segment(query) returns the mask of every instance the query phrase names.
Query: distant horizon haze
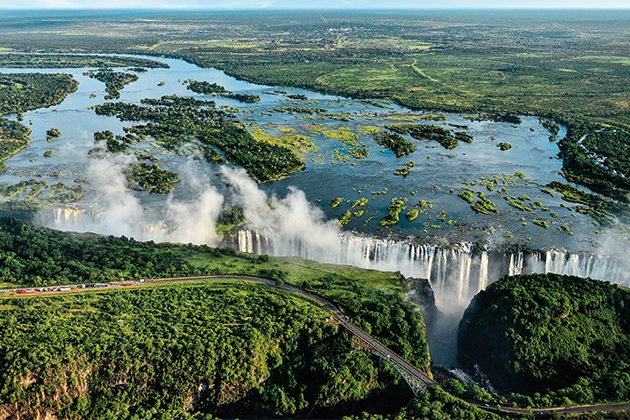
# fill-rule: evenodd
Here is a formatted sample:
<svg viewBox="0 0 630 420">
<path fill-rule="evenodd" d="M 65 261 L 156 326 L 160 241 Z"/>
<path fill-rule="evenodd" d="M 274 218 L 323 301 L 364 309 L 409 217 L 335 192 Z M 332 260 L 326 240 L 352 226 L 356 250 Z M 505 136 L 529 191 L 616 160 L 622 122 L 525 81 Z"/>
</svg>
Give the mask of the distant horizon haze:
<svg viewBox="0 0 630 420">
<path fill-rule="evenodd" d="M 140 0 L 112 0 L 108 1 L 78 0 L 26 0 L 18 3 L 13 0 L 0 0 L 0 10 L 139 10 L 168 10 L 211 11 L 215 10 L 228 11 L 282 10 L 286 11 L 297 10 L 520 10 L 524 9 L 533 10 L 549 10 L 558 9 L 575 10 L 630 9 L 628 2 L 624 0 L 605 0 L 597 2 L 592 0 L 525 0 L 517 2 L 508 2 L 497 0 L 484 0 L 480 1 L 462 0 L 444 0 L 436 3 L 413 0 L 403 0 L 393 3 L 380 0 L 343 0 L 339 1 L 323 0 L 316 3 L 303 0 L 215 0 L 211 1 L 203 0 L 156 0 L 152 1 Z"/>
</svg>

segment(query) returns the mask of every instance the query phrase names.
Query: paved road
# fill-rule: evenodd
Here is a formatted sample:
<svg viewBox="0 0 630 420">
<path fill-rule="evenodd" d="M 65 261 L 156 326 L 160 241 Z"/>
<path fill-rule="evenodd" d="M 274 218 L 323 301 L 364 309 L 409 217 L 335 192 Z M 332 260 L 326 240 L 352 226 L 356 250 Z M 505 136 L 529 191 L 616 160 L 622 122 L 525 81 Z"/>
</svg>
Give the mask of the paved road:
<svg viewBox="0 0 630 420">
<path fill-rule="evenodd" d="M 405 372 L 409 376 L 426 385 L 434 385 L 438 383 L 409 363 L 390 349 L 358 327 L 350 322 L 340 309 L 322 297 L 290 285 L 277 286 L 275 281 L 265 278 L 252 276 L 230 275 L 205 276 L 166 278 L 159 278 L 136 281 L 114 282 L 99 285 L 108 288 L 122 288 L 132 286 L 142 286 L 155 284 L 188 281 L 219 280 L 237 280 L 254 282 L 282 290 L 315 302 L 333 313 L 341 326 L 370 346 L 373 350 Z M 501 407 L 472 401 L 468 402 L 482 409 L 511 414 L 534 414 L 540 416 L 550 416 L 554 414 L 572 414 L 597 412 L 630 411 L 630 403 L 572 406 L 548 408 L 537 408 L 527 409 L 523 408 Z M 69 291 L 81 291 L 94 290 L 94 285 L 84 285 L 78 284 L 41 288 L 32 288 L 6 289 L 0 296 L 11 296 L 19 294 L 36 295 L 65 293 Z"/>
<path fill-rule="evenodd" d="M 185 281 L 219 280 L 219 279 L 251 281 L 263 284 L 269 287 L 273 287 L 315 302 L 329 310 L 335 315 L 340 325 L 353 334 L 357 336 L 377 353 L 404 371 L 409 376 L 427 385 L 433 385 L 437 383 L 424 373 L 406 361 L 392 350 L 358 327 L 350 322 L 340 309 L 322 297 L 290 285 L 277 286 L 274 280 L 252 276 L 228 275 L 214 275 L 212 276 L 205 276 L 149 279 L 137 281 L 116 282 L 97 284 L 99 287 L 118 288 Z M 5 290 L 5 295 L 23 294 L 27 295 L 31 294 L 39 295 L 43 294 L 62 293 L 71 291 L 94 290 L 94 285 L 64 285 L 51 288 L 43 288 L 15 289 Z"/>
<path fill-rule="evenodd" d="M 524 408 L 502 407 L 471 401 L 468 402 L 482 409 L 487 410 L 511 414 L 533 414 L 540 417 L 549 417 L 560 414 L 580 414 L 585 413 L 626 411 L 630 411 L 630 403 L 608 404 L 592 405 L 570 406 L 547 408 L 534 408 L 528 409 Z"/>
</svg>

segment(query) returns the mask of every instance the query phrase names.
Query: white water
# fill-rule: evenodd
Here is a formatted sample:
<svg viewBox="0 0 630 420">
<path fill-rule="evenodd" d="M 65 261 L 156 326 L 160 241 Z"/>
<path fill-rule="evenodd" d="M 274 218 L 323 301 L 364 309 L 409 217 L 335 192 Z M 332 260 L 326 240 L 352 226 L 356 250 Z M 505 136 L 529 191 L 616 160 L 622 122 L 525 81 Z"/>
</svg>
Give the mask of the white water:
<svg viewBox="0 0 630 420">
<path fill-rule="evenodd" d="M 532 273 L 554 273 L 593 278 L 630 286 L 630 270 L 625 260 L 608 256 L 580 253 L 571 253 L 561 249 L 503 251 L 496 249 L 484 250 L 469 242 L 439 245 L 421 244 L 408 240 L 375 238 L 348 232 L 341 232 L 332 245 L 329 237 L 321 241 L 310 239 L 306 242 L 300 234 L 281 233 L 266 227 L 262 232 L 241 229 L 235 239 L 228 239 L 214 245 L 223 245 L 235 248 L 242 252 L 283 256 L 295 256 L 320 262 L 353 266 L 384 271 L 400 272 L 407 277 L 424 278 L 429 280 L 434 291 L 438 308 L 447 312 L 462 312 L 475 294 L 503 276 Z M 91 231 L 99 233 L 99 215 L 75 209 L 55 209 L 49 219 L 39 222 L 59 229 Z M 165 223 L 151 223 L 132 236 L 140 240 L 173 241 L 173 235 Z"/>
<path fill-rule="evenodd" d="M 434 290 L 438 307 L 446 311 L 458 311 L 467 305 L 475 294 L 504 275 L 535 273 L 553 273 L 595 278 L 630 286 L 630 273 L 622 261 L 611 257 L 591 254 L 571 253 L 558 249 L 542 251 L 519 251 L 476 250 L 474 245 L 468 242 L 444 245 L 423 245 L 404 240 L 382 239 L 343 233 L 338 236 L 338 246 L 322 248 L 308 245 L 294 238 L 285 238 L 269 230 L 262 234 L 249 230 L 241 230 L 234 246 L 243 252 L 268 254 L 278 256 L 297 256 L 321 262 L 348 265 L 386 271 L 398 271 L 409 277 L 425 278 L 429 280 Z"/>
</svg>

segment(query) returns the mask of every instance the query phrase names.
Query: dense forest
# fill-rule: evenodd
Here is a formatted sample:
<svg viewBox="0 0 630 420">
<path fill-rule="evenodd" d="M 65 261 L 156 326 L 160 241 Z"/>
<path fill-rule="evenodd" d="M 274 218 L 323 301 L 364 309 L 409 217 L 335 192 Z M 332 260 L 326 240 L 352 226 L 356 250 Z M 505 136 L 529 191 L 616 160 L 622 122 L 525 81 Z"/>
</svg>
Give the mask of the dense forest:
<svg viewBox="0 0 630 420">
<path fill-rule="evenodd" d="M 282 259 L 239 253 L 231 249 L 213 248 L 206 246 L 163 244 L 136 241 L 132 239 L 100 236 L 87 234 L 71 234 L 25 224 L 11 219 L 3 219 L 0 223 L 0 283 L 19 286 L 35 286 L 103 282 L 144 278 L 221 274 L 257 275 L 269 278 L 280 278 L 286 282 L 321 295 L 339 307 L 362 328 L 380 338 L 398 352 L 428 370 L 429 363 L 428 350 L 424 337 L 424 323 L 420 312 L 404 298 L 403 278 L 399 275 L 339 266 L 332 266 L 308 262 L 298 259 Z"/>
<path fill-rule="evenodd" d="M 157 412 L 170 412 L 255 413 L 265 416 L 313 412 L 359 414 L 364 408 L 393 410 L 412 397 L 408 388 L 391 367 L 367 355 L 351 351 L 351 339 L 322 321 L 328 315 L 285 295 L 249 284 L 233 285 L 194 282 L 185 286 L 149 287 L 44 297 L 3 298 L 0 334 L 0 400 L 6 402 L 0 413 L 27 415 L 50 412 L 86 417 L 145 415 Z M 278 279 L 324 296 L 343 310 L 355 323 L 428 372 L 429 360 L 422 316 L 403 296 L 403 278 L 393 273 L 382 273 L 341 266 L 330 266 L 294 259 L 279 259 L 202 246 L 143 243 L 130 239 L 65 233 L 4 219 L 0 226 L 0 284 L 32 286 L 202 274 L 246 274 Z"/>
<path fill-rule="evenodd" d="M 59 103 L 70 93 L 76 90 L 78 86 L 77 82 L 69 75 L 65 74 L 51 74 L 29 73 L 27 74 L 0 74 L 0 115 L 15 113 L 22 113 L 34 109 L 54 105 Z"/>
<path fill-rule="evenodd" d="M 390 367 L 368 354 L 352 351 L 351 337 L 326 321 L 326 313 L 297 298 L 244 283 L 240 284 L 192 284 L 51 297 L 3 299 L 0 308 L 0 416 L 34 417 L 54 414 L 61 417 L 82 418 L 149 418 L 159 415 L 173 418 L 202 413 L 231 417 L 242 413 L 263 417 L 315 413 L 338 416 L 369 405 L 381 397 L 402 403 L 410 396 Z"/>
<path fill-rule="evenodd" d="M 579 121 L 570 124 L 567 136 L 560 143 L 561 151 L 563 158 L 563 173 L 568 180 L 580 183 L 595 191 L 624 202 L 630 202 L 630 132 L 620 127 L 607 126 Z"/>
<path fill-rule="evenodd" d="M 120 91 L 127 85 L 138 80 L 138 76 L 134 73 L 115 71 L 111 69 L 102 69 L 100 70 L 92 70 L 85 73 L 85 75 L 102 82 L 105 84 L 107 93 L 105 97 L 106 100 L 112 99 L 116 99 L 120 97 Z"/>
<path fill-rule="evenodd" d="M 168 68 L 166 64 L 153 60 L 134 57 L 93 55 L 88 54 L 84 55 L 60 54 L 51 55 L 47 54 L 0 54 L 0 67 L 23 68 L 82 68 L 93 67 L 97 68 L 116 67 L 159 68 Z"/>
<path fill-rule="evenodd" d="M 551 274 L 535 274 L 522 276 L 506 277 L 491 285 L 475 297 L 466 311 L 459 327 L 459 344 L 462 361 L 468 365 L 477 364 L 499 389 L 527 393 L 540 400 L 541 393 L 548 393 L 542 404 L 592 403 L 598 401 L 627 401 L 630 397 L 630 292 L 622 287 L 601 281 Z"/>
</svg>

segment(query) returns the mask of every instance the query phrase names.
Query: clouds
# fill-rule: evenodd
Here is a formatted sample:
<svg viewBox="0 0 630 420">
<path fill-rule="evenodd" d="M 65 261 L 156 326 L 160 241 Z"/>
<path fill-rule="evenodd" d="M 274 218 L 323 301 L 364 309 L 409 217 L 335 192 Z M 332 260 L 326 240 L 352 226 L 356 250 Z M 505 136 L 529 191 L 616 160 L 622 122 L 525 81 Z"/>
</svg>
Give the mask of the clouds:
<svg viewBox="0 0 630 420">
<path fill-rule="evenodd" d="M 480 8 L 627 8 L 626 0 L 605 0 L 597 2 L 593 0 L 528 0 L 507 2 L 499 0 L 444 0 L 438 3 L 425 1 L 411 0 L 399 0 L 395 2 L 388 2 L 381 0 L 322 0 L 315 2 L 308 0 L 156 0 L 110 0 L 106 1 L 84 0 L 25 0 L 18 3 L 14 0 L 0 0 L 0 9 L 175 9 L 196 9 L 219 10 L 250 9 L 430 9 L 467 8 L 471 9 Z"/>
</svg>

